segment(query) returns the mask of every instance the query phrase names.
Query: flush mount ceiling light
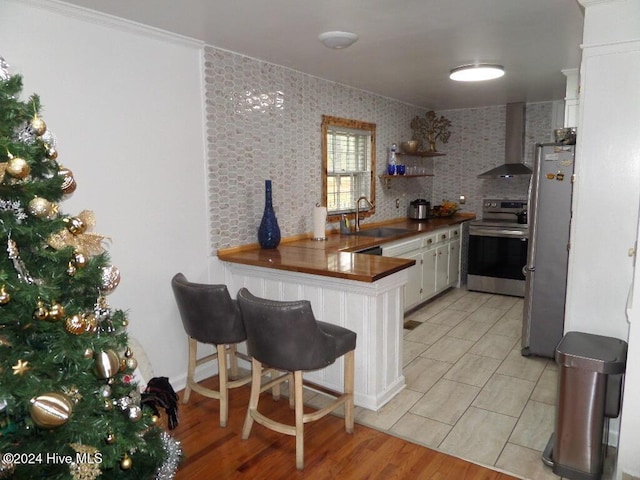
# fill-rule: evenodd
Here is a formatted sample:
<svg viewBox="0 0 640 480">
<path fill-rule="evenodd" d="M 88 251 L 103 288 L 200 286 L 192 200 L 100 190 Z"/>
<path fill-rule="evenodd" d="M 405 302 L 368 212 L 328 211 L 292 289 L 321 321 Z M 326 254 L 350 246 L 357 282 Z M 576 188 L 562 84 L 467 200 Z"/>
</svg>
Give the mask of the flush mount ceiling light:
<svg viewBox="0 0 640 480">
<path fill-rule="evenodd" d="M 495 79 L 504 76 L 504 67 L 500 65 L 478 63 L 480 64 L 473 64 L 460 66 L 451 70 L 450 75 L 450 79 L 457 81 L 481 81 Z"/>
<path fill-rule="evenodd" d="M 330 32 L 325 32 L 319 35 L 319 39 L 326 47 L 334 49 L 341 49 L 346 48 L 350 46 L 358 40 L 358 35 L 354 33 L 349 32 L 337 31 L 328 31 Z"/>
</svg>

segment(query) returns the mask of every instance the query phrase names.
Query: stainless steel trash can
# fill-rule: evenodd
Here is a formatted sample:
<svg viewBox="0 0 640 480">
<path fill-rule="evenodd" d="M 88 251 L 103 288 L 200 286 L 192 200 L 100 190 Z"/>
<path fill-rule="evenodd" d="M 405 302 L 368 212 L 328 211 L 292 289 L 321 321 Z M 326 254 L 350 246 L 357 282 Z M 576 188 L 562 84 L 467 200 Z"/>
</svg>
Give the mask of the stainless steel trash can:
<svg viewBox="0 0 640 480">
<path fill-rule="evenodd" d="M 626 364 L 627 344 L 622 340 L 614 338 L 580 332 L 567 332 L 556 348 L 556 361 L 559 366 L 558 388 L 556 408 L 555 430 L 543 455 L 543 462 L 552 466 L 554 473 L 568 479 L 577 480 L 599 480 L 602 476 L 605 445 L 603 441 L 605 426 L 605 417 L 617 417 L 620 410 L 621 382 Z"/>
</svg>

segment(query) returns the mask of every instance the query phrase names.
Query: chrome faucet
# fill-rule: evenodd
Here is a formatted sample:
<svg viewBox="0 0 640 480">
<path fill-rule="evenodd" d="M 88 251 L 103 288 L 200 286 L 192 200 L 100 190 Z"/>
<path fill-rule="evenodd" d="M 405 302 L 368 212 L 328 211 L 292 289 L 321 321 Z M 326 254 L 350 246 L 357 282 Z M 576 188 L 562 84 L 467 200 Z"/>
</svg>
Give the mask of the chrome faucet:
<svg viewBox="0 0 640 480">
<path fill-rule="evenodd" d="M 360 231 L 360 203 L 363 199 L 370 207 L 370 208 L 374 208 L 374 204 L 365 197 L 367 196 L 361 196 L 356 200 L 355 209 L 355 230 L 356 232 Z"/>
</svg>

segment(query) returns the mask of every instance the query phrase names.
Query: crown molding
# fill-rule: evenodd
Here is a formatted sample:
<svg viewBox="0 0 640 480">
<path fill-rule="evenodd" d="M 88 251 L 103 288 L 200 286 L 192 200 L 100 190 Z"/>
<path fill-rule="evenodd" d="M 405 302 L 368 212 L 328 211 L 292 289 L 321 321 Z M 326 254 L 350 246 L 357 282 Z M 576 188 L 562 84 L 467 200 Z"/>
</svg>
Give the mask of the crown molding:
<svg viewBox="0 0 640 480">
<path fill-rule="evenodd" d="M 594 6 L 602 4 L 613 3 L 618 3 L 623 1 L 625 0 L 577 0 L 579 4 L 583 6 L 585 8 Z"/>
<path fill-rule="evenodd" d="M 197 48 L 204 48 L 204 42 L 191 38 L 129 20 L 118 17 L 75 5 L 56 0 L 1 0 L 46 11 L 67 17 L 113 29 L 136 34 L 177 44 Z"/>
</svg>

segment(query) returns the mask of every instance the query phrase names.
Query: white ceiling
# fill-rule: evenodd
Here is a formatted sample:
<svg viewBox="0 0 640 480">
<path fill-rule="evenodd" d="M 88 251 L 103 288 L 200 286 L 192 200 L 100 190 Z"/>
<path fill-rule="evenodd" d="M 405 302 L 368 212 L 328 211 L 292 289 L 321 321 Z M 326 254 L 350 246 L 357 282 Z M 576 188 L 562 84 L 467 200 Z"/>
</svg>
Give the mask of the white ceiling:
<svg viewBox="0 0 640 480">
<path fill-rule="evenodd" d="M 565 95 L 565 77 L 560 70 L 579 67 L 583 19 L 583 11 L 576 0 L 180 0 L 67 0 L 67 2 L 201 40 L 207 44 L 400 100 L 408 103 L 438 110 L 502 104 L 519 101 L 533 102 L 562 99 Z M 476 62 L 504 64 L 506 75 L 500 79 L 476 84 L 454 82 L 448 79 L 448 72 L 456 66 Z M 329 50 L 318 41 L 318 34 L 331 29 L 358 33 L 360 40 L 345 50 Z"/>
</svg>

